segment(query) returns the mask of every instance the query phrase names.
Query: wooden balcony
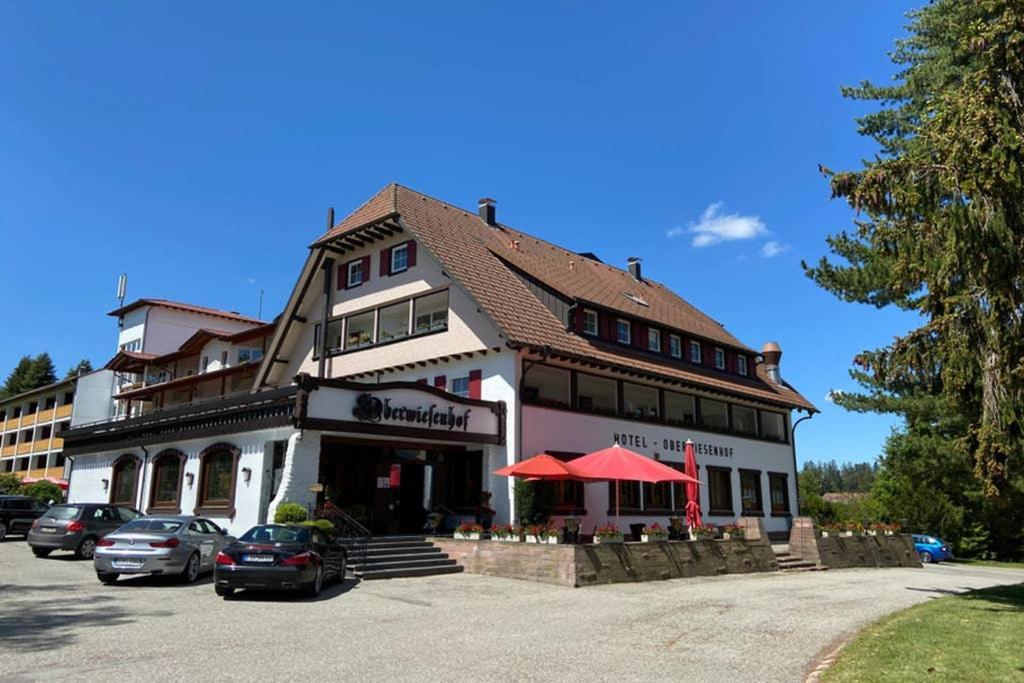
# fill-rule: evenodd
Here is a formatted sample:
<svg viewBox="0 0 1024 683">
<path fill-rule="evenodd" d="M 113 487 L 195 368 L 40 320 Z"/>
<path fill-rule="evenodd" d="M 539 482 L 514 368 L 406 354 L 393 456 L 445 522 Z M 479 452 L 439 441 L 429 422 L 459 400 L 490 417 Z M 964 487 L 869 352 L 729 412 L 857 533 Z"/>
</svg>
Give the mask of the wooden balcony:
<svg viewBox="0 0 1024 683">
<path fill-rule="evenodd" d="M 14 456 L 16 453 L 16 445 L 9 445 L 11 446 L 6 446 L 0 449 L 0 457 L 5 457 Z"/>
<path fill-rule="evenodd" d="M 55 415 L 58 420 L 59 419 L 71 416 L 73 407 L 73 404 L 66 404 L 55 408 Z"/>
<path fill-rule="evenodd" d="M 23 455 L 28 454 L 32 452 L 32 447 L 35 442 L 26 442 L 17 445 L 16 453 L 19 455 Z"/>
<path fill-rule="evenodd" d="M 46 423 L 52 421 L 56 408 L 50 408 L 52 409 L 45 410 L 38 413 L 38 417 L 37 419 L 38 423 Z"/>
<path fill-rule="evenodd" d="M 59 437 L 55 437 L 52 439 L 52 443 L 49 448 L 54 451 L 62 450 L 63 446 L 63 439 Z"/>
<path fill-rule="evenodd" d="M 4 426 L 4 430 L 11 430 L 19 428 L 21 423 L 21 418 L 8 418 Z"/>
</svg>

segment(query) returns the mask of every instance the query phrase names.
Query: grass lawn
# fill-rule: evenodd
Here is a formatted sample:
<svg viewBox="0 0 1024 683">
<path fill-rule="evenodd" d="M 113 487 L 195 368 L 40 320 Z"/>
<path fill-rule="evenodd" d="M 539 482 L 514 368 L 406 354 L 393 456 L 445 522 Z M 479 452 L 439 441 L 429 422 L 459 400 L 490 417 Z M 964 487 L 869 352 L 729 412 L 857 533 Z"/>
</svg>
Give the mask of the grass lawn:
<svg viewBox="0 0 1024 683">
<path fill-rule="evenodd" d="M 993 681 L 1024 680 L 1024 584 L 985 589 L 939 598 L 892 615 L 866 628 L 844 649 L 835 665 L 823 674 L 823 681 L 893 681 L 922 680 Z"/>
<path fill-rule="evenodd" d="M 972 566 L 977 566 L 1016 569 L 1024 569 L 1024 562 L 1018 562 L 976 559 L 956 559 L 951 562 L 954 564 L 962 564 Z"/>
</svg>

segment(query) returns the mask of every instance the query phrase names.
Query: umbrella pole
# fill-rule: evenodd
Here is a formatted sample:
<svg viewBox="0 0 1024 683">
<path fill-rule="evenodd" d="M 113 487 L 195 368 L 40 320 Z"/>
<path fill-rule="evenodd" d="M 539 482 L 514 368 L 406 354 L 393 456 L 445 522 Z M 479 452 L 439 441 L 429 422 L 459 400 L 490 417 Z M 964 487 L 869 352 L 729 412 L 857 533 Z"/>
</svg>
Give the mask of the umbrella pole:
<svg viewBox="0 0 1024 683">
<path fill-rule="evenodd" d="M 616 480 L 616 524 L 618 525 L 620 521 L 620 480 Z"/>
</svg>

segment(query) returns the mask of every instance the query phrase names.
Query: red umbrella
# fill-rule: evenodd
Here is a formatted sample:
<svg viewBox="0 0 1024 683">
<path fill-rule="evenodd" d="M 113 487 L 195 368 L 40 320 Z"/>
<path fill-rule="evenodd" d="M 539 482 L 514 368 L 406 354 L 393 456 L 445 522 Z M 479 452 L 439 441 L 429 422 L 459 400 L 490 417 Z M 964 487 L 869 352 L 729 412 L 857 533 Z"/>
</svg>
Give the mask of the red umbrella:
<svg viewBox="0 0 1024 683">
<path fill-rule="evenodd" d="M 700 483 L 697 479 L 667 466 L 652 459 L 624 448 L 616 442 L 612 447 L 600 450 L 586 455 L 572 461 L 572 467 L 580 475 L 591 480 L 616 481 L 616 517 L 619 517 L 619 482 L 623 480 L 628 481 L 640 481 L 652 483 L 670 482 L 691 484 L 695 486 Z"/>
<path fill-rule="evenodd" d="M 571 465 L 545 453 L 542 453 L 515 464 L 498 469 L 493 474 L 511 477 L 525 477 L 536 480 L 553 480 L 580 479 L 584 478 L 575 471 L 575 466 Z"/>
<path fill-rule="evenodd" d="M 697 502 L 698 496 L 698 491 L 697 484 L 688 482 L 686 485 L 687 502 L 685 508 L 687 523 L 691 528 L 697 526 L 701 526 L 701 515 L 699 503 Z M 684 473 L 693 478 L 696 482 L 697 472 L 697 467 L 693 442 L 688 439 L 685 446 L 685 456 Z"/>
<path fill-rule="evenodd" d="M 46 476 L 45 480 L 55 484 L 63 490 L 67 490 L 69 488 L 69 484 L 66 480 L 51 476 Z"/>
</svg>

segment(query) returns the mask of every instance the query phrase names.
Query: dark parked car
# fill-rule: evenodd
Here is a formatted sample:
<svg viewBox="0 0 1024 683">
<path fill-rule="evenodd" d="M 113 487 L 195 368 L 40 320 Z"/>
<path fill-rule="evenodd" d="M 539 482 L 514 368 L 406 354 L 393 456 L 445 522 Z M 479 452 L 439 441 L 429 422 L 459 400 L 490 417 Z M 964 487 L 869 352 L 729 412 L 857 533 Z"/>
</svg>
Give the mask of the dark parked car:
<svg viewBox="0 0 1024 683">
<path fill-rule="evenodd" d="M 253 527 L 233 543 L 227 546 L 217 555 L 214 574 L 216 594 L 227 598 L 237 589 L 278 590 L 300 590 L 309 596 L 317 596 L 328 579 L 343 580 L 346 572 L 347 556 L 344 547 L 335 541 L 330 540 L 319 530 L 300 526 L 271 524 Z"/>
<path fill-rule="evenodd" d="M 92 559 L 98 541 L 125 523 L 141 516 L 139 512 L 130 508 L 98 503 L 70 503 L 51 506 L 39 519 L 34 522 L 28 534 L 28 543 L 37 557 L 45 557 L 55 550 L 73 551 L 79 559 Z"/>
<path fill-rule="evenodd" d="M 9 534 L 27 535 L 33 522 L 43 514 L 49 507 L 30 497 L 13 495 L 1 495 L 0 500 L 0 542 Z"/>
</svg>

